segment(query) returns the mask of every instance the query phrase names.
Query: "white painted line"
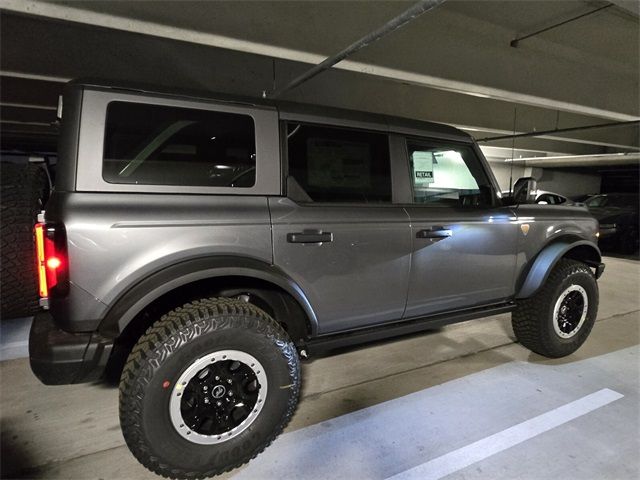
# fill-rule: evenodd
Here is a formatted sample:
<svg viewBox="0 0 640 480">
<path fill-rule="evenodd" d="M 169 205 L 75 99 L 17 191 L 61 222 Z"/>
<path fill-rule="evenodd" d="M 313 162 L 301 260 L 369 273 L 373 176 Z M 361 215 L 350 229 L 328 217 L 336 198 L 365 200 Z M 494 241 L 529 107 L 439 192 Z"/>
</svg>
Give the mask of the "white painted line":
<svg viewBox="0 0 640 480">
<path fill-rule="evenodd" d="M 466 446 L 446 454 L 390 477 L 388 480 L 408 480 L 412 479 L 427 480 L 437 480 L 514 446 L 613 402 L 623 397 L 623 395 L 610 389 L 603 389 L 514 426 Z"/>
</svg>

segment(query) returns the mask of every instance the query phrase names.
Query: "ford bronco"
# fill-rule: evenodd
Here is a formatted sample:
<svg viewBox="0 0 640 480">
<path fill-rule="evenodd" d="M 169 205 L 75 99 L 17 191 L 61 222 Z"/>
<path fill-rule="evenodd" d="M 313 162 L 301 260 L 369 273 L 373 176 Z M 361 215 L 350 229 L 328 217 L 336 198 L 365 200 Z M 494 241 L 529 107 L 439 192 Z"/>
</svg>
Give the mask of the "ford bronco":
<svg viewBox="0 0 640 480">
<path fill-rule="evenodd" d="M 535 181 L 527 177 L 516 182 L 512 195 L 503 196 L 483 154 L 468 134 L 448 126 L 381 115 L 279 102 L 173 92 L 79 80 L 65 86 L 56 186 L 35 228 L 41 302 L 30 333 L 30 361 L 35 375 L 46 384 L 65 384 L 119 377 L 121 427 L 130 450 L 145 467 L 165 477 L 206 478 L 242 465 L 264 450 L 285 427 L 297 406 L 300 389 L 300 359 L 320 352 L 511 311 L 514 334 L 522 345 L 548 358 L 566 356 L 578 349 L 592 330 L 598 309 L 598 278 L 604 269 L 597 243 L 598 224 L 584 207 L 534 204 Z"/>
</svg>

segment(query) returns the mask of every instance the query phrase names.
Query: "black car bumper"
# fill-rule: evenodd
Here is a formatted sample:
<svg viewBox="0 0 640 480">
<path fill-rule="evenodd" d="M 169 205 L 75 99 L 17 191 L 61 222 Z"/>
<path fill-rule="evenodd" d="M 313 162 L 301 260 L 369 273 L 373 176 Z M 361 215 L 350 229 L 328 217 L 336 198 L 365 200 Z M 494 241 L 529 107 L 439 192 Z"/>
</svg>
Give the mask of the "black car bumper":
<svg viewBox="0 0 640 480">
<path fill-rule="evenodd" d="M 100 378 L 108 361 L 112 347 L 112 341 L 106 339 L 95 333 L 69 333 L 58 328 L 49 312 L 43 311 L 35 316 L 31 329 L 29 339 L 29 352 L 31 368 L 34 373 L 44 384 L 53 385 L 88 382 Z"/>
<path fill-rule="evenodd" d="M 593 268 L 594 268 L 595 278 L 599 279 L 604 272 L 605 268 L 605 264 L 600 262 L 590 261 L 585 261 L 586 264 Z"/>
</svg>

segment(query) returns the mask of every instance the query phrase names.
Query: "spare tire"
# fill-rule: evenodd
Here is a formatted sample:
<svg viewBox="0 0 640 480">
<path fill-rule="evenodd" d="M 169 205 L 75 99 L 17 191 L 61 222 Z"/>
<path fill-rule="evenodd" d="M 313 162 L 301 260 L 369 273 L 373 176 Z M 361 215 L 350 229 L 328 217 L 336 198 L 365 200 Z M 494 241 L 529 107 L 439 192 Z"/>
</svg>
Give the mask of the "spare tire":
<svg viewBox="0 0 640 480">
<path fill-rule="evenodd" d="M 17 164 L 2 162 L 0 166 L 0 213 L 1 217 L 0 228 L 0 317 L 5 318 L 20 317 L 33 315 L 38 307 L 38 281 L 33 230 L 38 214 L 43 208 L 49 194 L 49 184 L 47 174 L 42 167 L 32 164 Z"/>
</svg>

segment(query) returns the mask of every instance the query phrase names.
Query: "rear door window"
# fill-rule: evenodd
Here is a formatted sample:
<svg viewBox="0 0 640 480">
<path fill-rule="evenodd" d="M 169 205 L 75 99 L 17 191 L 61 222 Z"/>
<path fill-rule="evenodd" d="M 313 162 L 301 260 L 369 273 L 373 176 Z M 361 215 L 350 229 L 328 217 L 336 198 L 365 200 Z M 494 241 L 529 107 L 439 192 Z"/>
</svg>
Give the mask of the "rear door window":
<svg viewBox="0 0 640 480">
<path fill-rule="evenodd" d="M 249 188 L 255 184 L 256 159 L 255 130 L 253 119 L 249 115 L 125 102 L 112 102 L 108 105 L 105 136 L 103 164 L 103 178 L 109 183 L 126 184 L 200 186 Z"/>
<path fill-rule="evenodd" d="M 289 174 L 306 193 L 313 202 L 358 203 L 391 203 L 391 177 L 388 136 L 385 134 L 360 130 L 290 123 L 287 127 Z"/>
</svg>

